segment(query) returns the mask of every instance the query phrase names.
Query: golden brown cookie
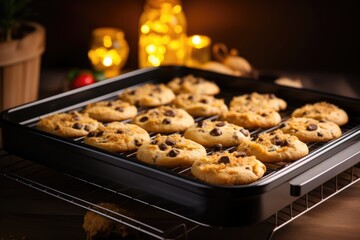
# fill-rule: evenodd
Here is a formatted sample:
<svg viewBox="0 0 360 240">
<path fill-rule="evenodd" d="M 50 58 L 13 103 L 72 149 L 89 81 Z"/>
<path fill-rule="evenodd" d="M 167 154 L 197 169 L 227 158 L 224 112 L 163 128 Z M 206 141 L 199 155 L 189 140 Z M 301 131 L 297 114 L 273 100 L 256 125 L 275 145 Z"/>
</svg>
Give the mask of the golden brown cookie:
<svg viewBox="0 0 360 240">
<path fill-rule="evenodd" d="M 231 153 L 224 151 L 226 152 L 216 152 L 197 161 L 192 165 L 191 170 L 192 174 L 197 178 L 202 181 L 213 184 L 232 185 L 248 184 L 256 181 L 262 177 L 266 171 L 266 166 L 258 160 L 253 156 L 246 156 L 244 152 L 236 152 Z"/>
<path fill-rule="evenodd" d="M 185 110 L 181 109 L 174 108 L 169 106 L 161 106 L 147 111 L 135 117 L 131 122 L 143 128 L 149 132 L 167 133 L 171 133 L 175 132 L 184 131 L 189 127 L 193 125 L 194 121 L 193 117 L 188 114 Z"/>
<path fill-rule="evenodd" d="M 101 215 L 92 211 L 87 211 L 84 217 L 84 221 L 82 226 L 86 234 L 88 240 L 97 239 L 110 238 L 114 237 L 118 238 L 119 237 L 124 238 L 134 234 L 133 230 L 127 226 L 123 224 L 121 224 Z M 103 202 L 99 203 L 97 208 L 94 208 L 98 211 L 102 212 L 103 208 L 117 213 L 125 216 L 134 218 L 134 216 L 124 209 L 112 203 L 107 203 Z"/>
<path fill-rule="evenodd" d="M 191 94 L 180 94 L 178 95 L 177 95 L 174 101 L 174 105 L 179 108 L 181 108 L 187 111 L 190 115 L 195 116 L 206 116 L 219 115 L 223 112 L 227 111 L 228 109 L 223 99 L 217 99 L 212 96 L 207 95 Z"/>
<path fill-rule="evenodd" d="M 244 141 L 250 141 L 250 135 L 249 131 L 239 126 L 223 121 L 217 121 L 203 120 L 205 121 L 200 121 L 196 124 L 187 129 L 184 134 L 185 138 L 187 138 L 199 143 L 205 147 L 211 147 L 217 145 L 223 147 L 228 147 L 237 145 Z"/>
<path fill-rule="evenodd" d="M 263 108 L 239 108 L 228 111 L 223 113 L 220 117 L 220 119 L 249 129 L 256 128 L 268 128 L 273 127 L 277 125 L 281 122 L 281 118 L 280 114 L 276 111 L 271 109 Z"/>
<path fill-rule="evenodd" d="M 87 113 L 90 117 L 95 119 L 99 121 L 105 122 L 120 121 L 135 117 L 137 114 L 137 108 L 129 103 L 120 100 L 117 100 L 113 101 L 102 101 L 88 104 L 84 110 L 84 113 Z"/>
<path fill-rule="evenodd" d="M 186 75 L 188 76 L 173 78 L 167 85 L 168 87 L 172 89 L 175 94 L 185 93 L 200 94 L 211 95 L 215 95 L 219 93 L 220 89 L 215 83 L 200 77 L 196 77 L 192 75 Z"/>
<path fill-rule="evenodd" d="M 292 161 L 297 160 L 307 155 L 309 151 L 307 145 L 299 140 L 296 136 L 285 134 L 280 130 L 276 130 L 268 133 L 263 133 L 258 136 L 255 140 L 241 143 L 236 150 L 245 152 L 248 155 L 254 155 L 258 159 L 263 162 L 271 162 Z"/>
<path fill-rule="evenodd" d="M 84 143 L 103 149 L 113 152 L 123 152 L 135 150 L 140 146 L 145 143 L 150 141 L 150 137 L 147 131 L 136 125 L 132 124 L 125 123 L 119 122 L 112 122 L 105 126 L 101 126 L 95 131 L 90 132 L 84 139 Z"/>
<path fill-rule="evenodd" d="M 307 142 L 324 142 L 332 140 L 338 138 L 343 134 L 340 128 L 336 123 L 328 121 L 321 120 L 319 121 L 315 119 L 309 118 L 290 118 L 280 125 L 280 130 L 285 133 L 296 136 L 300 141 Z"/>
<path fill-rule="evenodd" d="M 318 120 L 322 120 L 331 121 L 335 123 L 340 126 L 345 125 L 348 121 L 348 116 L 346 112 L 342 109 L 332 104 L 325 102 L 320 102 L 312 104 L 307 104 L 304 106 L 293 111 L 292 115 L 290 116 L 295 117 L 302 117 L 313 118 Z"/>
<path fill-rule="evenodd" d="M 151 142 L 146 143 L 139 148 L 137 152 L 137 158 L 141 161 L 151 164 L 162 166 L 170 167 L 185 166 L 189 166 L 196 160 L 206 156 L 206 151 L 204 147 L 197 143 L 185 138 L 178 134 L 174 134 L 166 136 L 158 134 Z"/>
<path fill-rule="evenodd" d="M 37 128 L 43 131 L 51 133 L 59 136 L 75 138 L 73 137 L 81 137 L 86 135 L 90 132 L 96 130 L 100 124 L 97 120 L 90 118 L 87 114 L 83 114 L 75 111 L 68 113 L 61 113 L 55 114 L 42 118 L 37 124 Z"/>
<path fill-rule="evenodd" d="M 230 110 L 235 110 L 238 108 L 245 108 L 243 107 L 250 108 L 254 107 L 256 108 L 260 107 L 261 108 L 267 108 L 272 109 L 276 111 L 278 111 L 286 109 L 287 105 L 287 103 L 282 99 L 277 97 L 273 94 L 272 93 L 266 94 L 260 94 L 256 92 L 254 92 L 250 94 L 246 94 L 239 96 L 233 97 L 230 103 Z"/>
<path fill-rule="evenodd" d="M 145 84 L 141 86 L 134 89 L 128 89 L 119 95 L 119 98 L 124 101 L 128 102 L 134 105 L 146 107 L 154 107 L 167 104 L 173 101 L 175 97 L 173 91 L 163 84 L 154 84 L 148 83 L 150 84 Z"/>
</svg>

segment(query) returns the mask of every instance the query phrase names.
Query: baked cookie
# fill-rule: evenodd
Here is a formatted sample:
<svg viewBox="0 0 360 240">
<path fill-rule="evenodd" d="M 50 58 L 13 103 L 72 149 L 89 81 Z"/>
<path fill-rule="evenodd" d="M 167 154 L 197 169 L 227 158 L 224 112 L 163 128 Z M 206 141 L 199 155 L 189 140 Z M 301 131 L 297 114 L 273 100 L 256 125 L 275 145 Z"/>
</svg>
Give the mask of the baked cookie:
<svg viewBox="0 0 360 240">
<path fill-rule="evenodd" d="M 174 108 L 169 106 L 163 106 L 151 109 L 135 117 L 131 122 L 143 128 L 149 132 L 167 133 L 171 133 L 181 131 L 185 131 L 186 129 L 194 124 L 194 118 L 188 114 L 185 110 L 181 109 Z"/>
<path fill-rule="evenodd" d="M 256 92 L 254 92 L 250 94 L 246 94 L 239 96 L 233 97 L 230 103 L 230 109 L 232 110 L 236 110 L 237 108 L 250 107 L 248 108 L 254 107 L 267 108 L 272 109 L 276 111 L 278 111 L 286 109 L 287 105 L 287 103 L 282 99 L 277 97 L 273 94 L 272 93 L 268 94 L 260 94 Z"/>
<path fill-rule="evenodd" d="M 167 104 L 173 101 L 175 97 L 175 95 L 172 90 L 167 87 L 163 84 L 154 84 L 148 83 L 150 84 L 145 84 L 137 88 L 133 89 L 128 89 L 119 95 L 119 98 L 124 101 L 128 102 L 134 105 L 146 107 L 154 107 L 162 105 Z"/>
<path fill-rule="evenodd" d="M 248 155 L 254 155 L 258 159 L 263 162 L 271 162 L 292 161 L 297 160 L 307 155 L 309 151 L 307 145 L 299 140 L 296 136 L 285 134 L 280 130 L 276 130 L 268 133 L 263 133 L 258 136 L 255 140 L 241 143 L 236 150 L 245 152 Z"/>
<path fill-rule="evenodd" d="M 280 125 L 280 130 L 285 133 L 296 136 L 300 141 L 307 142 L 324 142 L 332 140 L 337 138 L 341 136 L 342 132 L 340 128 L 336 123 L 328 121 L 321 120 L 319 121 L 315 119 L 309 118 L 291 118 L 287 120 L 287 121 Z"/>
<path fill-rule="evenodd" d="M 175 94 L 185 93 L 200 94 L 211 95 L 215 95 L 219 93 L 220 89 L 215 83 L 200 77 L 196 77 L 192 75 L 188 75 L 183 77 L 178 77 L 171 80 L 167 85 L 170 89 L 172 89 Z"/>
<path fill-rule="evenodd" d="M 120 100 L 116 100 L 114 101 L 102 101 L 88 104 L 84 110 L 84 113 L 87 113 L 90 117 L 103 122 L 121 121 L 127 119 L 132 118 L 137 115 L 137 108 L 129 103 Z"/>
<path fill-rule="evenodd" d="M 113 152 L 123 152 L 135 150 L 140 146 L 146 142 L 150 142 L 150 137 L 148 133 L 143 129 L 137 125 L 119 122 L 113 122 L 103 126 L 99 126 L 97 130 L 89 133 L 84 139 L 84 143 L 103 149 Z"/>
<path fill-rule="evenodd" d="M 220 119 L 243 127 L 252 129 L 253 128 L 268 128 L 273 127 L 277 125 L 281 122 L 281 118 L 280 114 L 276 111 L 271 109 L 262 108 L 256 107 L 258 108 L 239 108 L 228 111 L 223 113 L 220 117 Z"/>
<path fill-rule="evenodd" d="M 37 124 L 37 128 L 43 131 L 51 133 L 59 136 L 68 137 L 81 137 L 86 135 L 90 132 L 96 130 L 100 124 L 97 120 L 90 118 L 87 114 L 83 114 L 75 111 L 68 113 L 60 113 L 51 115 L 41 119 Z"/>
<path fill-rule="evenodd" d="M 342 109 L 341 109 L 334 105 L 326 102 L 319 102 L 317 103 L 311 104 L 307 104 L 304 106 L 293 111 L 291 116 L 294 117 L 302 117 L 313 118 L 319 120 L 325 120 L 334 122 L 340 126 L 345 125 L 348 121 L 348 116 L 346 112 Z"/>
<path fill-rule="evenodd" d="M 222 121 L 217 121 L 203 120 L 205 121 L 200 121 L 196 124 L 187 129 L 184 134 L 185 138 L 187 138 L 199 143 L 205 147 L 211 147 L 217 145 L 223 147 L 228 147 L 240 144 L 241 142 L 250 140 L 250 135 L 249 131 L 239 126 L 229 123 Z"/>
<path fill-rule="evenodd" d="M 230 153 L 225 151 L 226 152 L 216 152 L 199 160 L 195 161 L 191 168 L 191 171 L 194 176 L 200 180 L 209 183 L 214 184 L 233 185 L 248 184 L 256 181 L 262 177 L 266 171 L 266 166 L 258 160 L 253 156 L 247 157 L 244 152 L 234 152 Z"/>
<path fill-rule="evenodd" d="M 170 167 L 185 166 L 189 166 L 196 160 L 206 156 L 206 151 L 204 147 L 197 143 L 185 138 L 178 134 L 174 134 L 166 136 L 158 134 L 151 142 L 146 143 L 140 147 L 137 152 L 137 158 L 141 161 L 151 164 L 162 166 Z"/>
<path fill-rule="evenodd" d="M 207 95 L 193 94 L 178 94 L 173 102 L 176 107 L 181 108 L 187 111 L 190 115 L 195 116 L 206 116 L 219 115 L 223 112 L 227 111 L 228 109 L 223 99 L 217 99 L 212 96 Z"/>
<path fill-rule="evenodd" d="M 124 238 L 129 236 L 135 234 L 134 230 L 125 225 L 112 220 L 99 214 L 92 211 L 88 211 L 84 216 L 84 221 L 82 226 L 86 234 L 88 240 L 98 239 L 119 238 L 119 237 Z M 101 212 L 104 208 L 125 216 L 134 218 L 134 216 L 124 209 L 116 205 L 116 204 L 103 202 L 99 203 L 97 208 L 94 209 Z"/>
</svg>

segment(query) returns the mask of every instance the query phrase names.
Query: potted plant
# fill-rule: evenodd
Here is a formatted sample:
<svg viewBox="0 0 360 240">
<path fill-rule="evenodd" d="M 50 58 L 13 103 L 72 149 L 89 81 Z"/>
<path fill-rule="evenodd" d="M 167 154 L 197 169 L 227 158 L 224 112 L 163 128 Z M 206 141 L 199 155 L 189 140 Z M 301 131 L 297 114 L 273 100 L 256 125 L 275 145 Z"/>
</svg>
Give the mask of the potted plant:
<svg viewBox="0 0 360 240">
<path fill-rule="evenodd" d="M 23 20 L 29 16 L 30 11 L 29 4 L 30 0 L 1 0 L 0 3 L 0 110 L 2 110 L 28 102 L 36 100 L 38 96 L 39 80 L 41 60 L 41 56 L 45 48 L 45 29 L 39 24 L 34 22 Z"/>
</svg>

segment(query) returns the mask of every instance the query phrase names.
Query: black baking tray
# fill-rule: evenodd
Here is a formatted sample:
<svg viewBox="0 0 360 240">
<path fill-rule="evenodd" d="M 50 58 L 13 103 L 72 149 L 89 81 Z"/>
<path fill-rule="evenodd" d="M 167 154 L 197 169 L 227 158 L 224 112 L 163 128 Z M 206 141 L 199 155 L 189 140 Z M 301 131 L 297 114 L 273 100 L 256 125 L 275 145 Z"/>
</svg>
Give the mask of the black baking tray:
<svg viewBox="0 0 360 240">
<path fill-rule="evenodd" d="M 354 165 L 360 161 L 359 151 L 354 144 L 358 144 L 360 139 L 360 100 L 328 94 L 311 90 L 293 88 L 274 84 L 260 79 L 242 78 L 192 68 L 173 66 L 162 67 L 141 69 L 121 75 L 117 77 L 7 110 L 2 112 L 0 121 L 2 129 L 2 137 L 4 149 L 8 152 L 44 165 L 63 172 L 74 170 L 99 176 L 113 182 L 148 193 L 150 203 L 184 217 L 205 225 L 220 226 L 242 226 L 261 222 L 300 197 L 298 193 L 305 189 L 321 184 L 338 172 L 336 168 L 332 171 L 318 171 L 324 173 L 318 178 L 311 179 L 311 185 L 306 184 L 306 188 L 301 185 L 291 186 L 291 180 L 303 174 L 328 160 L 340 152 L 345 152 L 341 157 L 346 162 L 343 166 Z M 216 82 L 221 87 L 221 92 L 218 97 L 224 97 L 228 103 L 232 96 L 255 91 L 262 93 L 272 93 L 288 102 L 288 112 L 282 113 L 285 118 L 294 108 L 302 106 L 307 103 L 322 101 L 328 101 L 346 110 L 350 117 L 350 122 L 343 129 L 344 133 L 341 138 L 324 144 L 312 145 L 309 155 L 293 163 L 286 163 L 280 166 L 266 166 L 270 169 L 262 179 L 252 184 L 237 186 L 224 186 L 212 185 L 201 182 L 192 177 L 189 170 L 182 171 L 153 166 L 136 160 L 133 154 L 119 154 L 109 152 L 86 145 L 81 140 L 60 137 L 37 130 L 34 125 L 42 117 L 53 113 L 80 110 L 88 103 L 108 99 L 115 99 L 120 92 L 127 88 L 150 82 L 159 83 L 165 83 L 175 77 L 179 77 L 191 74 Z M 263 129 L 254 129 L 253 134 L 258 134 Z"/>
</svg>

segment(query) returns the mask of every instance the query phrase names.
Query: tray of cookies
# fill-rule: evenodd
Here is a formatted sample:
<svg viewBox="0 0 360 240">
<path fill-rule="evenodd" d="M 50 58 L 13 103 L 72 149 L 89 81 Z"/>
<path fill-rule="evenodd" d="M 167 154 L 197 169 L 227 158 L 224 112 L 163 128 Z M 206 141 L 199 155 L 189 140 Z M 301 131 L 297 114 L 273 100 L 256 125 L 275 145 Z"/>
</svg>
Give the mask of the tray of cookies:
<svg viewBox="0 0 360 240">
<path fill-rule="evenodd" d="M 335 153 L 344 152 L 342 166 L 355 165 L 359 160 L 360 149 L 352 147 L 360 140 L 359 100 L 308 90 L 277 85 L 258 79 L 230 76 L 198 69 L 175 66 L 163 66 L 138 70 L 101 82 L 7 110 L 1 113 L 2 138 L 5 151 L 64 172 L 75 171 L 90 173 L 107 179 L 110 185 L 114 182 L 140 190 L 152 196 L 152 204 L 202 224 L 216 226 L 243 226 L 264 221 L 277 211 L 299 198 L 293 189 L 301 190 L 302 186 L 291 186 L 291 180 L 322 164 L 332 158 Z M 322 183 L 336 174 L 336 170 L 311 180 L 311 186 Z"/>
</svg>

